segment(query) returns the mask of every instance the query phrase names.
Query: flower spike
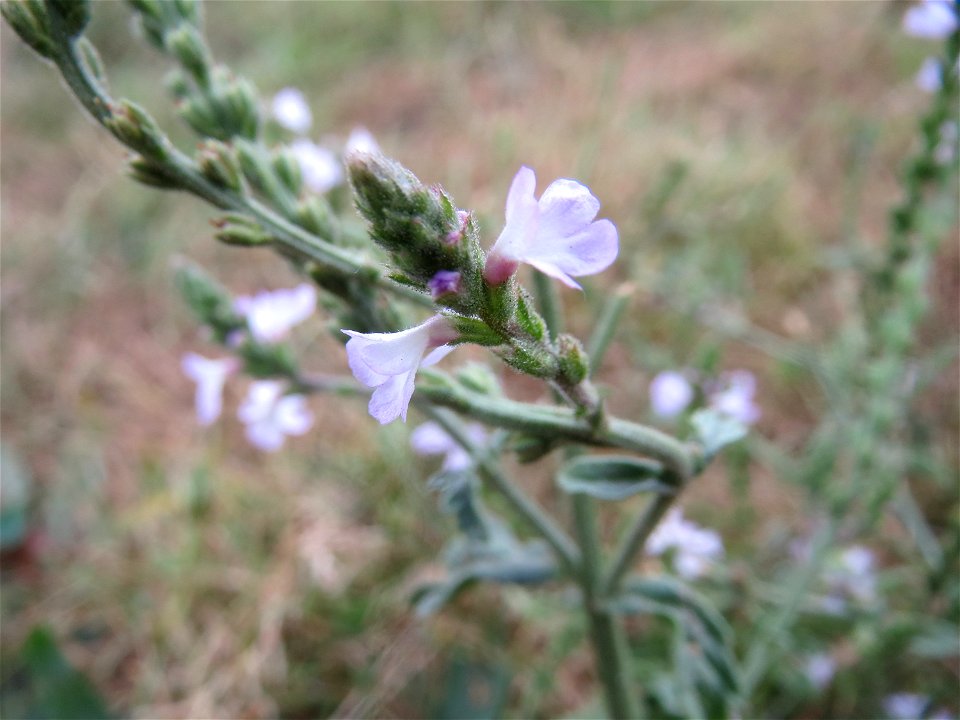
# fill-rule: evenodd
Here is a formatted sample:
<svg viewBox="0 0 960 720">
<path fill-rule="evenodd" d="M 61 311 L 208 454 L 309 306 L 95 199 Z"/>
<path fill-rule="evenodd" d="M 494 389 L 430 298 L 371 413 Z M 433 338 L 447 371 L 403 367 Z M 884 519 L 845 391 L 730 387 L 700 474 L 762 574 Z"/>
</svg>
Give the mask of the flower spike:
<svg viewBox="0 0 960 720">
<path fill-rule="evenodd" d="M 507 198 L 505 227 L 488 255 L 483 276 L 491 285 L 499 285 L 512 276 L 520 263 L 526 263 L 572 288 L 582 289 L 572 277 L 594 274 L 606 269 L 616 258 L 618 251 L 618 233 L 613 223 L 606 219 L 594 221 L 601 204 L 587 187 L 571 179 L 559 179 L 550 184 L 538 200 L 534 195 L 537 180 L 534 171 L 524 165 L 515 176 Z"/>
<path fill-rule="evenodd" d="M 382 424 L 390 423 L 399 417 L 405 422 L 407 411 L 414 389 L 414 383 L 417 370 L 437 363 L 454 349 L 448 344 L 459 336 L 443 316 L 437 315 L 417 327 L 395 333 L 361 333 L 349 330 L 342 331 L 351 338 L 346 345 L 349 365 L 357 380 L 369 387 L 375 388 L 369 404 L 369 413 Z"/>
</svg>

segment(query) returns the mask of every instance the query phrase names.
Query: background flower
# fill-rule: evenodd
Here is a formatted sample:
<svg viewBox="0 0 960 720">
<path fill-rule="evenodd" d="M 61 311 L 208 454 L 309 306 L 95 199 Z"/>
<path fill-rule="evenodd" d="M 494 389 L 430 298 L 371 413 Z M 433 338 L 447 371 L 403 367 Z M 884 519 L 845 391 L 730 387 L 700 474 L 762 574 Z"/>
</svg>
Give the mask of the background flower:
<svg viewBox="0 0 960 720">
<path fill-rule="evenodd" d="M 281 395 L 287 384 L 281 381 L 266 380 L 251 383 L 247 396 L 238 411 L 238 417 L 246 426 L 246 435 L 250 443 L 262 450 L 270 452 L 278 450 L 283 446 L 286 436 L 305 434 L 313 424 L 313 416 L 307 407 L 305 399 L 302 395 Z"/>
</svg>

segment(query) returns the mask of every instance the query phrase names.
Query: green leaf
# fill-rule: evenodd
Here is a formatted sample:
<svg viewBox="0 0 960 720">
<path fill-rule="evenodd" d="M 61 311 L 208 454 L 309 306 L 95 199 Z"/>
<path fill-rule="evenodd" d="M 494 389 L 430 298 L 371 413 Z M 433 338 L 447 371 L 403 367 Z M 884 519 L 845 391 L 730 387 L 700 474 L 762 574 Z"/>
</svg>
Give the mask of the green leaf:
<svg viewBox="0 0 960 720">
<path fill-rule="evenodd" d="M 680 685 L 673 694 L 683 700 L 686 715 L 701 717 L 727 716 L 738 703 L 740 682 L 737 665 L 731 649 L 732 632 L 722 617 L 706 600 L 675 579 L 663 578 L 635 578 L 626 583 L 621 595 L 611 601 L 611 609 L 620 613 L 658 615 L 670 621 L 674 628 L 673 648 L 675 673 L 667 680 Z"/>
<path fill-rule="evenodd" d="M 705 458 L 708 462 L 724 447 L 740 440 L 745 437 L 748 431 L 746 425 L 726 415 L 711 409 L 703 409 L 696 412 L 691 418 L 691 422 L 698 440 L 703 445 Z"/>
<path fill-rule="evenodd" d="M 56 718 L 64 720 L 102 720 L 111 716 L 103 699 L 88 679 L 69 664 L 62 654 L 50 629 L 44 626 L 37 626 L 28 635 L 15 662 L 17 670 L 12 676 L 18 681 L 2 688 L 2 715 L 9 717 Z"/>
<path fill-rule="evenodd" d="M 557 474 L 557 483 L 565 492 L 583 494 L 602 500 L 621 500 L 641 492 L 654 492 L 664 494 L 671 494 L 676 491 L 672 486 L 662 481 L 663 469 L 661 465 L 655 462 L 626 456 L 604 455 L 579 457 L 565 464 Z"/>
<path fill-rule="evenodd" d="M 446 581 L 421 587 L 414 593 L 413 602 L 418 616 L 426 617 L 436 612 L 475 582 L 486 581 L 504 584 L 535 585 L 552 579 L 556 573 L 556 565 L 547 547 L 541 542 L 534 541 L 525 544 L 521 544 L 494 557 L 483 558 L 468 562 L 452 573 Z M 453 555 L 462 555 L 462 551 Z"/>
</svg>

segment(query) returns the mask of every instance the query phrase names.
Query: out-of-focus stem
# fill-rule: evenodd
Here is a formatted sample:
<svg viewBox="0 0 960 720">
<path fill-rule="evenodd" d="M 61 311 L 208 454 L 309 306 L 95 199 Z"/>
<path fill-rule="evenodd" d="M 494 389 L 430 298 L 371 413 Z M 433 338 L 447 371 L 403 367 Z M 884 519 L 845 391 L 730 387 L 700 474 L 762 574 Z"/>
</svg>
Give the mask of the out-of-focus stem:
<svg viewBox="0 0 960 720">
<path fill-rule="evenodd" d="M 604 594 L 609 595 L 614 593 L 625 575 L 633 564 L 634 559 L 661 519 L 675 499 L 675 495 L 668 495 L 656 494 L 638 517 L 616 552 L 610 568 L 604 578 L 601 586 Z"/>
</svg>

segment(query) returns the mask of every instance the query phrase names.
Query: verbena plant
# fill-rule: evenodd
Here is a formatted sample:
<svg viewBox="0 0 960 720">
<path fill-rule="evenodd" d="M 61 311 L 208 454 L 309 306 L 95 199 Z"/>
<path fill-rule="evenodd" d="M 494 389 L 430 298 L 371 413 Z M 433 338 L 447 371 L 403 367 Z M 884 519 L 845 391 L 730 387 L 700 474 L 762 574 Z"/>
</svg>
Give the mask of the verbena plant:
<svg viewBox="0 0 960 720">
<path fill-rule="evenodd" d="M 3 15 L 24 41 L 55 66 L 86 110 L 132 153 L 131 175 L 147 186 L 190 193 L 218 208 L 216 238 L 233 246 L 273 248 L 319 288 L 346 350 L 330 367 L 353 372 L 319 377 L 303 372 L 292 347 L 282 341 L 283 326 L 314 309 L 313 289 L 299 290 L 283 302 L 285 321 L 266 310 L 260 323 L 252 300 L 239 301 L 195 266 L 181 267 L 177 282 L 199 319 L 236 359 L 211 367 L 195 357 L 187 369 L 197 380 L 200 418 L 210 422 L 219 412 L 219 385 L 238 367 L 262 381 L 244 406 L 250 439 L 269 449 L 310 426 L 300 396 L 308 392 L 369 396 L 369 413 L 382 424 L 406 418 L 409 404 L 434 423 L 421 445 L 449 452 L 444 468 L 430 480 L 461 532 L 447 550 L 448 578 L 417 591 L 415 610 L 428 616 L 475 582 L 572 584 L 587 622 L 609 716 L 731 716 L 745 711 L 777 651 L 779 636 L 792 626 L 837 537 L 856 537 L 874 525 L 899 486 L 910 457 L 881 451 L 906 423 L 908 399 L 918 389 L 909 355 L 925 307 L 924 288 L 941 227 L 922 212 L 929 190 L 949 188 L 955 164 L 939 160 L 944 125 L 955 118 L 958 32 L 949 33 L 934 103 L 922 123 L 922 148 L 904 173 L 906 196 L 891 216 L 890 245 L 884 256 L 861 262 L 863 283 L 855 311 L 824 356 L 765 337 L 767 349 L 793 359 L 822 383 L 833 408 L 797 461 L 766 447 L 771 460 L 815 491 L 825 521 L 786 584 L 788 592 L 745 642 L 743 667 L 735 660 L 732 632 L 719 612 L 693 588 L 672 576 L 633 575 L 634 566 L 684 489 L 724 447 L 744 438 L 749 414 L 730 410 L 716 391 L 711 406 L 688 415 L 682 438 L 610 414 L 591 379 L 613 337 L 627 298 L 615 292 L 603 306 L 585 343 L 565 332 L 555 282 L 577 289 L 576 277 L 602 272 L 617 258 L 618 231 L 608 219 L 596 220 L 600 203 L 583 184 L 557 179 L 537 197 L 534 171 L 521 167 L 507 193 L 505 226 L 495 241 L 481 237 L 475 219 L 438 186 L 426 185 L 407 169 L 373 150 L 355 149 L 344 158 L 356 205 L 367 224 L 359 228 L 334 200 L 316 192 L 309 164 L 291 148 L 267 145 L 260 101 L 251 83 L 214 61 L 202 31 L 199 4 L 184 1 L 133 0 L 146 39 L 178 65 L 168 81 L 182 118 L 202 140 L 193 155 L 176 148 L 162 128 L 136 102 L 112 96 L 97 51 L 84 33 L 92 7 L 74 0 L 5 2 Z M 556 485 L 569 496 L 570 530 L 533 501 L 499 464 L 506 453 L 531 463 L 554 451 L 565 454 Z M 506 397 L 488 366 L 472 364 L 448 373 L 433 364 L 465 343 L 487 348 L 511 368 L 546 383 L 553 404 L 517 402 Z M 624 617 L 640 614 L 661 616 L 671 623 L 672 647 L 658 682 L 635 674 L 630 656 Z M 597 502 L 616 502 L 642 493 L 650 498 L 611 549 L 603 546 L 597 520 Z M 500 495 L 535 539 L 520 538 L 482 502 L 481 488 Z M 522 263 L 534 267 L 534 293 L 521 286 L 516 273 Z M 949 573 L 949 557 L 928 541 L 936 570 Z M 493 432 L 477 433 L 469 420 L 480 422 Z M 735 321 L 732 334 L 753 332 Z"/>
</svg>

